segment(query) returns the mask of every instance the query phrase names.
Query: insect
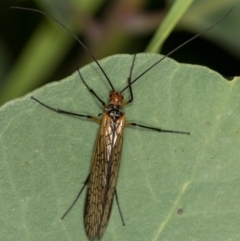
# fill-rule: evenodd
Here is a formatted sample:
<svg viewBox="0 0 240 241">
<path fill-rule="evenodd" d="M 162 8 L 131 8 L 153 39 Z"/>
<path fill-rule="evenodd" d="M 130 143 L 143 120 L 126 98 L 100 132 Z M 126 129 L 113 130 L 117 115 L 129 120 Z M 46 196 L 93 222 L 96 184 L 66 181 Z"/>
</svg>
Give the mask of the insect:
<svg viewBox="0 0 240 241">
<path fill-rule="evenodd" d="M 84 222 L 86 234 L 90 240 L 94 240 L 96 238 L 101 239 L 105 231 L 108 224 L 114 197 L 115 195 L 123 225 L 124 225 L 123 217 L 119 205 L 116 187 L 120 165 L 120 161 L 123 141 L 123 132 L 125 126 L 133 126 L 147 129 L 159 132 L 171 133 L 189 135 L 191 132 L 184 131 L 168 130 L 125 121 L 125 114 L 122 109 L 133 101 L 134 97 L 133 96 L 132 85 L 145 74 L 148 72 L 165 58 L 198 36 L 214 27 L 219 23 L 229 14 L 230 10 L 225 17 L 221 19 L 218 23 L 200 33 L 182 44 L 163 57 L 140 74 L 139 76 L 132 80 L 132 73 L 136 57 L 136 53 L 133 57 L 132 64 L 130 68 L 130 72 L 126 86 L 120 91 L 116 91 L 107 75 L 99 63 L 80 40 L 60 23 L 52 17 L 51 18 L 62 26 L 81 44 L 92 57 L 95 62 L 99 67 L 106 78 L 111 89 L 109 104 L 106 104 L 97 94 L 94 90 L 90 88 L 79 70 L 78 71 L 81 80 L 91 94 L 100 102 L 103 107 L 103 115 L 101 119 L 97 117 L 88 115 L 80 114 L 52 107 L 49 105 L 32 96 L 31 98 L 36 102 L 54 112 L 74 116 L 90 119 L 100 124 L 99 132 L 96 141 L 94 151 L 92 158 L 91 170 L 81 190 L 72 204 L 62 217 L 62 220 L 72 208 L 80 196 L 86 185 L 87 187 L 87 191 L 84 212 Z M 123 92 L 129 88 L 130 95 L 130 99 L 124 102 Z M 40 11 L 32 9 L 18 8 L 20 9 L 34 11 L 46 15 L 46 14 Z"/>
<path fill-rule="evenodd" d="M 87 185 L 87 192 L 84 213 L 84 221 L 86 233 L 90 240 L 92 240 L 96 237 L 100 240 L 106 229 L 109 219 L 114 196 L 115 194 L 118 203 L 116 187 L 118 174 L 120 166 L 120 160 L 122 148 L 124 126 L 136 126 L 160 132 L 164 132 L 190 135 L 190 132 L 168 130 L 146 126 L 136 123 L 130 123 L 125 121 L 125 114 L 122 110 L 122 108 L 133 101 L 133 94 L 131 86 L 131 75 L 136 56 L 134 55 L 128 81 L 129 89 L 131 98 L 127 101 L 123 103 L 123 96 L 121 91 L 117 91 L 113 88 L 110 93 L 110 104 L 105 104 L 98 96 L 87 84 L 79 71 L 80 78 L 90 92 L 100 101 L 103 106 L 103 116 L 101 120 L 93 116 L 78 114 L 59 109 L 56 109 L 42 102 L 34 97 L 30 97 L 35 101 L 47 108 L 58 113 L 63 113 L 76 116 L 84 117 L 95 121 L 101 125 L 97 138 L 93 155 L 90 173 L 79 194 L 80 195 L 83 190 L 85 185 Z M 78 196 L 71 206 L 63 216 L 63 219 L 78 199 Z M 124 223 L 120 208 L 119 211 L 124 225 Z"/>
</svg>

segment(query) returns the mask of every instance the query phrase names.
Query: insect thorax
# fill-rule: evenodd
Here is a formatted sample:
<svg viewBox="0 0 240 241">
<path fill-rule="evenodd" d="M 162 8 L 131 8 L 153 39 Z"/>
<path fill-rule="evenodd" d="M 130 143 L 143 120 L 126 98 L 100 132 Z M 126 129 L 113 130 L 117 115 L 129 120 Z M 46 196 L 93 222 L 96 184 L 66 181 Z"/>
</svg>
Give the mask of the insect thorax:
<svg viewBox="0 0 240 241">
<path fill-rule="evenodd" d="M 120 105 L 115 105 L 112 104 L 108 105 L 106 109 L 106 113 L 115 121 L 122 117 L 124 114 L 124 112 L 119 108 L 121 108 Z"/>
</svg>

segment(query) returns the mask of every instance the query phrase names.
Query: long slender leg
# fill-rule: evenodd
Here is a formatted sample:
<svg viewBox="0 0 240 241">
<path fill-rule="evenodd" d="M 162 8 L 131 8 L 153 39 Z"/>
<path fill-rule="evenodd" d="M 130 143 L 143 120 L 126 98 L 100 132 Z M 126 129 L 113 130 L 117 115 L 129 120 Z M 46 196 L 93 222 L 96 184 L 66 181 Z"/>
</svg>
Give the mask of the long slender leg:
<svg viewBox="0 0 240 241">
<path fill-rule="evenodd" d="M 190 132 L 180 131 L 172 130 L 168 130 L 159 128 L 151 127 L 143 125 L 136 123 L 127 122 L 126 121 L 125 126 L 135 126 L 143 128 L 152 130 L 160 132 L 170 133 L 183 134 L 190 135 Z"/>
<path fill-rule="evenodd" d="M 68 214 L 76 203 L 85 187 L 87 185 L 89 178 L 89 176 L 88 176 L 83 185 L 83 186 L 76 197 L 73 202 L 67 210 L 63 215 L 61 218 L 63 220 L 67 214 Z"/>
<path fill-rule="evenodd" d="M 136 52 L 133 57 L 132 66 L 131 64 L 130 73 L 128 78 L 128 82 L 130 94 L 130 99 L 122 104 L 122 108 L 123 107 L 132 102 L 133 100 L 133 95 L 132 86 L 130 84 L 131 82 L 133 69 L 136 58 Z"/>
<path fill-rule="evenodd" d="M 100 98 L 94 91 L 94 90 L 89 87 L 85 81 L 82 75 L 83 74 L 81 74 L 79 69 L 77 69 L 80 77 L 82 81 L 91 94 L 93 94 L 105 108 L 106 105 L 105 102 L 102 100 Z"/>
<path fill-rule="evenodd" d="M 125 224 L 123 216 L 121 211 L 119 202 L 117 192 L 117 190 L 115 190 L 116 203 L 117 203 L 118 208 L 120 216 L 122 221 L 122 225 L 125 226 Z"/>
<path fill-rule="evenodd" d="M 42 102 L 36 98 L 32 96 L 31 95 L 31 99 L 35 100 L 37 102 L 43 106 L 51 110 L 52 111 L 57 112 L 55 113 L 67 114 L 69 115 L 82 117 L 94 120 L 95 121 L 100 124 L 101 122 L 101 120 L 93 116 L 80 114 L 71 112 L 56 108 L 50 106 Z"/>
<path fill-rule="evenodd" d="M 131 83 L 133 68 L 135 63 L 136 57 L 136 52 L 133 57 L 132 66 L 131 64 L 130 73 L 128 79 L 129 88 L 130 94 L 130 100 L 127 102 L 130 103 L 133 101 L 133 98 L 132 85 L 130 85 Z"/>
</svg>

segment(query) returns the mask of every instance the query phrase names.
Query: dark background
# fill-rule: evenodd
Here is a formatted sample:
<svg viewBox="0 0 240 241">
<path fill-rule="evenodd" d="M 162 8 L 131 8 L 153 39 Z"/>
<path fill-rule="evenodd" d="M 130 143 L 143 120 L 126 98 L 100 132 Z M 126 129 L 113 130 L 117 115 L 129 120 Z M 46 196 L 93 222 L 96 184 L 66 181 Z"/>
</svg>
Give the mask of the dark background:
<svg viewBox="0 0 240 241">
<path fill-rule="evenodd" d="M 48 14 L 59 19 L 59 11 L 62 18 L 60 21 L 65 25 L 65 19 L 70 19 L 72 15 L 76 15 L 80 16 L 78 20 L 83 27 L 82 33 L 78 36 L 86 45 L 97 59 L 117 53 L 127 53 L 131 54 L 139 52 L 143 52 L 151 39 L 156 28 L 167 13 L 168 9 L 164 1 L 159 1 L 147 1 L 141 4 L 135 3 L 128 4 L 128 1 L 106 1 L 95 11 L 94 15 L 87 14 L 80 11 L 76 14 L 71 12 L 72 11 L 68 4 L 71 1 L 58 1 L 56 9 L 62 9 L 58 7 L 63 5 L 63 9 L 67 9 L 65 12 L 58 10 L 58 12 L 48 12 Z M 1 1 L 0 6 L 0 26 L 1 32 L 0 46 L 1 55 L 0 59 L 1 63 L 0 73 L 1 81 L 0 83 L 1 91 L 4 91 L 5 82 L 12 69 L 17 62 L 19 57 L 32 34 L 44 18 L 42 15 L 36 13 L 17 10 L 10 10 L 8 6 L 18 6 L 39 9 L 39 6 L 33 1 Z M 206 40 L 201 36 L 170 56 L 181 63 L 189 63 L 203 65 L 215 70 L 224 76 L 229 78 L 240 75 L 240 62 L 238 58 L 233 56 L 225 50 L 213 43 Z M 61 79 L 69 75 L 79 67 L 92 61 L 80 45 L 75 41 L 65 57 L 60 63 L 57 68 L 52 71 L 47 78 L 42 79 L 41 82 L 35 84 L 35 88 L 51 81 Z M 165 43 L 161 52 L 162 54 L 166 54 L 174 48 L 194 35 L 194 34 L 182 31 L 178 29 L 172 33 Z M 121 32 L 124 40 L 114 46 L 114 39 L 111 31 L 116 31 L 116 27 Z M 45 12 L 45 8 L 40 10 Z"/>
</svg>

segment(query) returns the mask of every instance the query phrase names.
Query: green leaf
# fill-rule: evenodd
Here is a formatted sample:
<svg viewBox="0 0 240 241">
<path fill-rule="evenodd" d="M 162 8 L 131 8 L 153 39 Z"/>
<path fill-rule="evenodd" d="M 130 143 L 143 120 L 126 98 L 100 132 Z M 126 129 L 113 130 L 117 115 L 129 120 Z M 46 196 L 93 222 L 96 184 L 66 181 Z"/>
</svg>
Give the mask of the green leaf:
<svg viewBox="0 0 240 241">
<path fill-rule="evenodd" d="M 146 49 L 146 52 L 158 53 L 160 50 L 164 42 L 170 34 L 179 21 L 193 2 L 193 0 L 177 0 L 179 1 L 174 1 L 168 14 L 164 19 L 160 26 L 158 28 Z"/>
<path fill-rule="evenodd" d="M 239 150 L 240 142 L 239 101 L 240 86 L 238 77 L 229 83 L 217 73 L 203 67 L 179 64 L 170 59 L 166 59 L 133 84 L 134 102 L 125 108 L 127 120 L 171 130 L 190 131 L 192 135 L 167 134 L 131 127 L 125 129 L 122 159 L 117 189 L 120 203 L 126 225 L 122 226 L 115 200 L 109 224 L 102 240 L 209 240 L 213 241 L 230 240 L 239 240 L 240 178 Z M 72 76 L 58 83 L 53 83 L 37 90 L 22 98 L 10 102 L 1 108 L 0 113 L 0 166 L 0 204 L 1 208 L 0 223 L 1 227 L 0 240 L 16 240 L 20 241 L 33 240 L 43 241 L 50 240 L 87 240 L 84 229 L 83 220 L 84 193 L 73 209 L 63 221 L 59 219 L 72 203 L 88 174 L 95 140 L 99 127 L 95 122 L 87 120 L 54 113 L 30 99 L 32 95 L 52 106 L 79 113 L 97 115 L 102 112 L 101 104 L 90 94 L 81 82 L 78 74 L 74 72 Z M 117 90 L 121 90 L 126 84 L 133 56 L 125 55 L 117 55 L 105 59 L 100 62 Z M 81 71 L 86 81 L 98 94 L 107 103 L 110 88 L 104 77 L 95 64 L 84 67 Z M 137 76 L 162 56 L 150 54 L 138 54 L 133 75 Z M 129 92 L 124 91 L 125 99 L 129 99 Z"/>
</svg>

